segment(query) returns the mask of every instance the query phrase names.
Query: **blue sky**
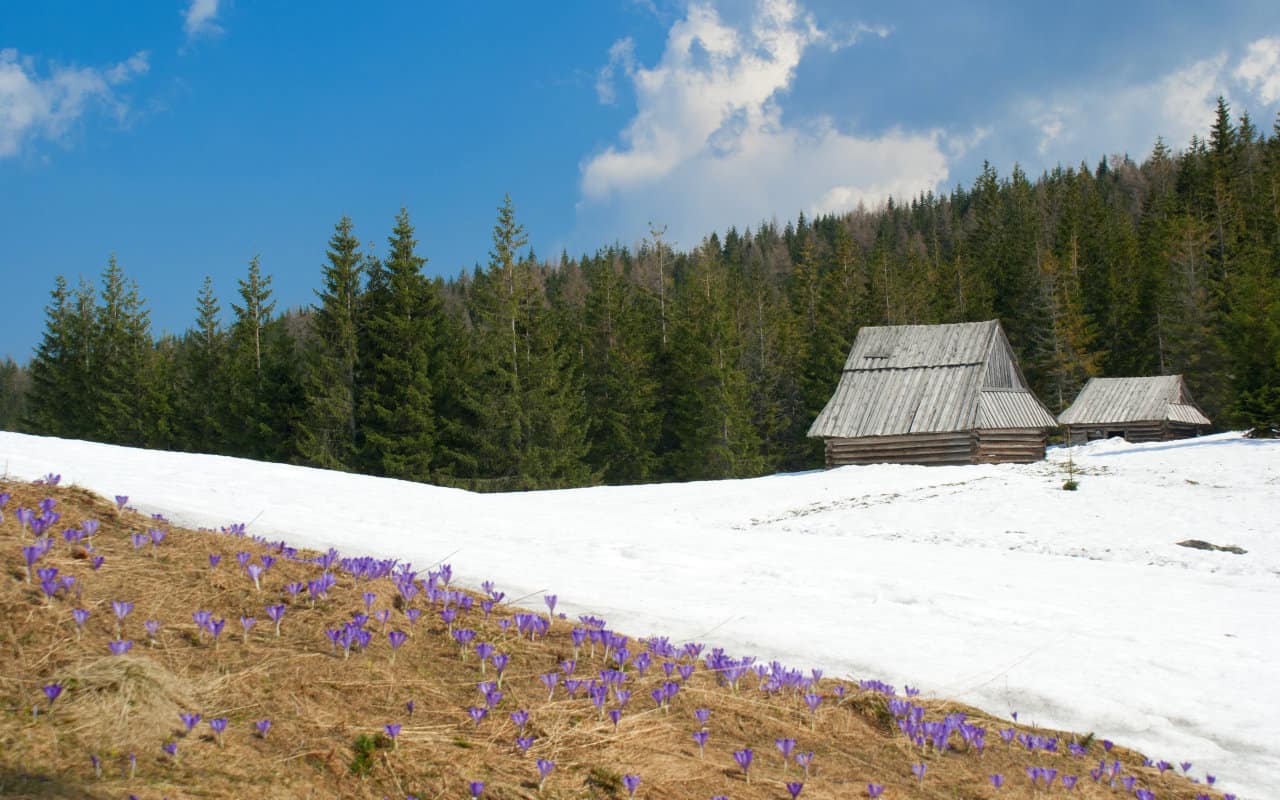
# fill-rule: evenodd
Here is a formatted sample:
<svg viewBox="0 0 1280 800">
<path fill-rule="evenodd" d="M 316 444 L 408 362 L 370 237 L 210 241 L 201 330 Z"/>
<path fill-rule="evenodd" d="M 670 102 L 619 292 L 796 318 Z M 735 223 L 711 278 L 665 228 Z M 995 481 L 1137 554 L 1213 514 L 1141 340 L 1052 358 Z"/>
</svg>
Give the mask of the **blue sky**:
<svg viewBox="0 0 1280 800">
<path fill-rule="evenodd" d="M 143 289 L 157 332 L 186 329 L 203 276 L 211 275 L 225 309 L 252 255 L 272 275 L 281 307 L 311 303 L 331 226 L 345 213 L 381 253 L 398 208 L 409 208 L 431 273 L 449 275 L 486 260 L 495 208 L 508 191 L 539 255 L 588 251 L 610 242 L 636 243 L 653 221 L 669 225 L 668 240 L 688 248 L 709 231 L 849 207 L 969 183 L 987 159 L 1006 175 L 1017 162 L 1030 173 L 1123 151 L 1141 158 L 1160 134 L 1178 148 L 1206 128 L 1219 93 L 1269 131 L 1280 107 L 1280 15 L 1268 4 L 1079 3 L 1069 13 L 1043 4 L 747 0 L 441 4 L 183 0 L 132 3 L 44 0 L 5 7 L 0 34 L 0 352 L 24 361 L 38 340 L 54 275 L 95 280 L 112 252 Z"/>
</svg>

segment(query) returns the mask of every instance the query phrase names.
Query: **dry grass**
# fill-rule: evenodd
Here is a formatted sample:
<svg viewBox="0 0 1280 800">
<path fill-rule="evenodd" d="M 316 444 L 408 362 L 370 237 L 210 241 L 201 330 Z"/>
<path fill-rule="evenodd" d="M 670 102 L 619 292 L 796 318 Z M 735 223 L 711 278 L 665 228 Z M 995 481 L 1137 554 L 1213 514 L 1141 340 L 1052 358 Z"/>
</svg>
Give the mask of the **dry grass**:
<svg viewBox="0 0 1280 800">
<path fill-rule="evenodd" d="M 551 701 L 538 677 L 573 656 L 569 622 L 557 620 L 547 638 L 532 642 L 499 625 L 519 610 L 500 605 L 488 621 L 476 610 L 461 623 L 511 657 L 498 706 L 477 727 L 466 708 L 481 704 L 476 682 L 494 677 L 492 667 L 482 677 L 474 651 L 465 660 L 437 614 L 428 609 L 392 663 L 386 636 L 376 632 L 368 654 L 334 655 L 323 631 L 364 611 L 363 592 L 376 592 L 375 609 L 394 607 L 388 629 L 410 630 L 394 586 L 387 578 L 358 586 L 344 573 L 328 600 L 311 607 L 304 593 L 292 602 L 282 586 L 318 576 L 319 567 L 282 558 L 269 569 L 258 592 L 235 559 L 236 552 L 275 553 L 276 547 L 240 537 L 172 528 L 154 558 L 149 547 L 135 551 L 129 536 L 157 524 L 82 490 L 7 482 L 0 491 L 13 493 L 0 526 L 0 797 L 143 798 L 225 797 L 248 798 L 466 798 L 468 781 L 485 781 L 484 798 L 623 798 L 622 774 L 641 775 L 640 798 L 786 799 L 785 781 L 802 779 L 794 762 L 785 769 L 774 739 L 788 737 L 816 755 L 800 798 L 864 798 L 869 781 L 887 786 L 884 798 L 994 798 L 989 774 L 1006 774 L 1002 798 L 1068 797 L 1064 789 L 1032 791 L 1024 769 L 1039 765 L 1083 777 L 1070 797 L 1123 797 L 1122 790 L 1094 784 L 1087 773 L 1101 759 L 1102 747 L 1091 741 L 1088 757 L 1028 753 L 995 735 L 1011 724 L 950 703 L 925 701 L 929 720 L 960 709 L 988 729 L 986 752 L 920 752 L 898 732 L 883 696 L 849 685 L 842 701 L 832 699 L 838 681 L 823 679 L 819 691 L 828 698 L 814 719 L 797 694 L 766 696 L 749 675 L 738 693 L 723 687 L 700 665 L 667 710 L 657 710 L 648 692 L 666 679 L 658 665 L 630 680 L 634 694 L 616 730 L 581 694 L 572 701 L 561 686 Z M 41 562 L 81 581 L 81 597 L 46 599 L 35 584 L 26 583 L 20 549 L 33 539 L 16 524 L 15 507 L 34 508 L 46 495 L 57 500 L 54 547 Z M 1112 753 L 1162 800 L 1192 800 L 1204 787 L 1142 765 L 1141 755 L 1116 748 Z M 396 746 L 375 748 L 367 775 L 352 774 L 357 736 L 377 736 L 388 722 L 404 725 Z M 92 553 L 106 559 L 94 572 L 86 551 L 70 547 L 60 535 L 89 517 L 101 522 Z M 116 636 L 111 600 L 136 603 L 123 628 L 136 645 L 128 656 L 109 656 L 107 643 Z M 228 621 L 218 644 L 198 632 L 190 614 L 200 608 Z M 204 721 L 187 734 L 177 716 L 183 710 L 230 721 L 220 743 Z M 533 747 L 522 755 L 513 744 L 517 732 L 508 712 L 527 708 Z M 710 708 L 710 740 L 702 757 L 692 739 L 695 708 Z M 731 754 L 746 745 L 756 751 L 748 784 Z M 282 602 L 289 606 L 278 639 L 263 606 Z M 590 677 L 606 665 L 583 649 L 576 677 Z M 535 760 L 555 760 L 556 768 L 539 792 Z M 80 638 L 70 610 L 78 605 L 92 612 Z M 41 687 L 53 681 L 66 688 L 50 709 Z M 161 620 L 164 628 L 150 645 L 142 627 L 145 619 Z M 274 723 L 265 739 L 254 735 L 254 721 L 268 717 Z M 243 613 L 259 620 L 245 640 L 238 621 Z M 923 783 L 913 777 L 910 765 L 923 761 L 929 766 Z M 160 750 L 164 743 L 177 743 L 177 761 Z M 89 755 L 102 759 L 101 777 L 95 774 Z M 224 556 L 218 568 L 209 567 L 210 552 Z M 136 754 L 136 770 L 130 778 L 129 754 Z"/>
</svg>

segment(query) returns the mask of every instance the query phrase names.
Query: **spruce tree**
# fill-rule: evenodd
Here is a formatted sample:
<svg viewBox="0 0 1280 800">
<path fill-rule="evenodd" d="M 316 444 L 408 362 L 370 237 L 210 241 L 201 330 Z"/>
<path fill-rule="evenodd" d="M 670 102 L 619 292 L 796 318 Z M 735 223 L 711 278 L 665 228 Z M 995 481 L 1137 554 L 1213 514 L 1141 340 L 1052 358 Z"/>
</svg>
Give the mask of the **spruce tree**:
<svg viewBox="0 0 1280 800">
<path fill-rule="evenodd" d="M 50 303 L 46 307 L 45 329 L 30 366 L 31 387 L 26 413 L 22 421 L 23 428 L 33 433 L 56 436 L 74 435 L 73 420 L 84 413 L 82 404 L 86 399 L 81 394 L 83 387 L 78 372 L 81 365 L 76 351 L 88 343 L 76 341 L 76 332 L 73 323 L 73 300 L 64 277 L 60 275 L 56 277 Z"/>
<path fill-rule="evenodd" d="M 156 421 L 148 419 L 138 400 L 156 390 L 149 382 L 152 377 L 150 358 L 153 345 L 150 334 L 149 314 L 139 294 L 137 284 L 127 279 L 113 254 L 102 276 L 101 301 L 95 317 L 96 327 L 92 345 L 96 384 L 94 409 L 95 417 L 93 436 L 99 440 L 119 444 L 138 446 L 146 444 L 148 426 Z"/>
<path fill-rule="evenodd" d="M 178 418 L 176 434 L 182 447 L 190 451 L 211 453 L 220 452 L 225 429 L 224 398 L 225 392 L 224 379 L 227 357 L 227 338 L 220 319 L 221 307 L 215 294 L 212 279 L 206 275 L 197 298 L 195 327 L 186 334 L 179 349 L 178 384 L 181 388 L 174 402 Z"/>
<path fill-rule="evenodd" d="M 740 365 L 743 343 L 732 317 L 725 271 L 719 268 L 719 246 L 704 242 L 676 295 L 672 341 L 672 433 L 676 443 L 669 457 L 672 473 L 680 480 L 704 480 L 757 475 L 762 468 L 758 435 L 752 424 L 747 375 Z"/>
<path fill-rule="evenodd" d="M 476 451 L 478 471 L 499 488 L 540 488 L 579 485 L 594 479 L 584 460 L 589 448 L 587 441 L 585 399 L 579 375 L 568 349 L 563 346 L 547 315 L 545 293 L 531 259 L 521 259 L 518 251 L 528 243 L 523 226 L 516 222 L 514 207 L 508 194 L 498 211 L 488 269 L 478 277 L 471 293 L 469 310 L 476 330 L 475 374 L 468 388 L 467 401 L 476 422 Z"/>
<path fill-rule="evenodd" d="M 320 303 L 313 307 L 310 317 L 311 340 L 305 367 L 306 412 L 298 431 L 298 447 L 307 463 L 327 468 L 348 469 L 356 467 L 356 414 L 360 293 L 363 261 L 350 217 L 344 216 L 336 225 L 326 254 L 327 262 L 322 271 L 322 287 L 316 293 Z"/>
<path fill-rule="evenodd" d="M 590 418 L 590 449 L 586 459 L 606 483 L 640 483 L 653 479 L 657 465 L 656 451 L 660 434 L 659 381 L 656 372 L 656 357 L 660 342 L 660 331 L 650 324 L 655 311 L 649 295 L 627 279 L 628 254 L 611 249 L 582 262 L 588 288 L 584 307 L 585 337 L 584 387 Z"/>
<path fill-rule="evenodd" d="M 421 273 L 427 260 L 416 253 L 417 243 L 407 210 L 401 208 L 389 241 L 391 250 L 376 274 L 376 285 L 369 293 L 362 372 L 357 423 L 363 435 L 361 463 L 374 474 L 417 481 L 429 481 L 436 448 L 436 428 L 432 374 L 438 348 L 438 334 L 441 305 L 438 286 Z"/>
<path fill-rule="evenodd" d="M 227 449 L 234 455 L 263 459 L 270 457 L 272 448 L 264 435 L 268 415 L 265 401 L 266 385 L 264 358 L 266 331 L 275 307 L 271 289 L 271 276 L 262 274 L 259 258 L 255 255 L 250 261 L 246 277 L 238 281 L 239 304 L 233 303 L 234 320 L 231 326 L 227 367 L 227 403 L 224 410 Z"/>
</svg>

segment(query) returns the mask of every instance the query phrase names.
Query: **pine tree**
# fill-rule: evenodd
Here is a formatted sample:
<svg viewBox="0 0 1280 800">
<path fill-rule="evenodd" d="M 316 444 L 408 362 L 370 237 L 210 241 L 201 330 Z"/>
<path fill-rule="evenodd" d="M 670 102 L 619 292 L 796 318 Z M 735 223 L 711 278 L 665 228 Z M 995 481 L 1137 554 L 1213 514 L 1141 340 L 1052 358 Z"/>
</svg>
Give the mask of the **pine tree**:
<svg viewBox="0 0 1280 800">
<path fill-rule="evenodd" d="M 25 414 L 26 403 L 30 382 L 28 370 L 8 356 L 0 364 L 0 430 L 15 431 L 19 429 L 19 424 Z"/>
<path fill-rule="evenodd" d="M 310 319 L 311 343 L 306 364 L 304 382 L 308 408 L 298 432 L 298 447 L 307 463 L 327 468 L 348 469 L 356 466 L 356 405 L 360 317 L 360 290 L 363 262 L 350 218 L 345 216 L 335 225 L 322 274 L 322 288 L 316 292 L 321 304 L 314 307 Z"/>
<path fill-rule="evenodd" d="M 518 251 L 528 243 L 523 226 L 516 222 L 514 208 L 508 195 L 498 212 L 488 270 L 479 276 L 471 292 L 470 312 L 476 331 L 476 370 L 468 390 L 468 402 L 477 424 L 476 453 L 479 473 L 498 482 L 492 486 L 527 488 L 581 485 L 593 477 L 584 460 L 588 451 L 585 402 L 581 379 L 569 353 L 549 323 L 545 295 L 531 259 L 519 259 Z"/>
<path fill-rule="evenodd" d="M 582 262 L 588 289 L 584 307 L 586 398 L 591 417 L 589 462 L 606 483 L 639 483 L 653 479 L 657 465 L 656 451 L 661 430 L 658 396 L 660 386 L 656 372 L 656 358 L 660 340 L 650 323 L 654 312 L 649 297 L 626 278 L 628 254 L 610 249 Z"/>
<path fill-rule="evenodd" d="M 267 389 L 264 366 L 265 334 L 275 306 L 271 290 L 271 277 L 262 274 L 258 256 L 250 260 L 246 278 L 238 280 L 238 293 L 242 302 L 231 304 L 235 317 L 231 326 L 227 370 L 226 437 L 227 447 L 231 454 L 260 459 L 269 458 L 273 449 L 263 435 L 268 416 L 265 398 Z"/>
<path fill-rule="evenodd" d="M 141 412 L 139 398 L 155 390 L 148 382 L 152 375 L 149 362 L 153 345 L 150 334 L 149 316 L 135 282 L 126 278 L 113 254 L 102 276 L 101 302 L 96 315 L 96 327 L 92 346 L 96 380 L 94 437 L 102 441 L 137 446 L 146 444 L 148 426 L 156 423 Z"/>
<path fill-rule="evenodd" d="M 674 395 L 672 405 L 675 448 L 670 455 L 671 471 L 680 480 L 699 480 L 758 475 L 763 465 L 757 432 L 752 425 L 747 376 L 740 364 L 743 343 L 734 324 L 728 296 L 725 271 L 719 268 L 719 245 L 704 243 L 676 296 L 675 323 L 672 338 L 672 366 Z"/>
<path fill-rule="evenodd" d="M 376 270 L 369 294 L 364 344 L 359 348 L 363 360 L 356 422 L 363 435 L 360 458 L 365 469 L 380 475 L 418 481 L 430 480 L 436 448 L 436 427 L 433 385 L 433 370 L 438 353 L 438 336 L 441 305 L 438 286 L 421 273 L 426 260 L 416 254 L 417 243 L 407 210 L 401 209 L 391 236 L 389 255 Z M 355 264 L 353 247 L 348 262 Z"/>
<path fill-rule="evenodd" d="M 214 292 L 212 279 L 206 275 L 198 296 L 196 305 L 197 315 L 195 328 L 187 333 L 179 350 L 178 383 L 181 388 L 175 399 L 180 446 L 188 450 L 211 453 L 220 451 L 224 434 L 225 415 L 223 411 L 225 390 L 223 380 L 226 368 L 227 350 L 226 334 L 220 322 L 221 307 Z"/>
<path fill-rule="evenodd" d="M 72 317 L 75 312 L 65 278 L 59 274 L 55 280 L 50 303 L 46 308 L 45 329 L 30 366 L 31 386 L 27 409 L 22 421 L 23 428 L 33 433 L 56 436 L 74 435 L 72 421 L 84 413 L 81 404 L 86 400 L 80 394 L 83 388 L 77 373 L 81 366 L 77 351 L 88 343 L 77 342 Z"/>
</svg>

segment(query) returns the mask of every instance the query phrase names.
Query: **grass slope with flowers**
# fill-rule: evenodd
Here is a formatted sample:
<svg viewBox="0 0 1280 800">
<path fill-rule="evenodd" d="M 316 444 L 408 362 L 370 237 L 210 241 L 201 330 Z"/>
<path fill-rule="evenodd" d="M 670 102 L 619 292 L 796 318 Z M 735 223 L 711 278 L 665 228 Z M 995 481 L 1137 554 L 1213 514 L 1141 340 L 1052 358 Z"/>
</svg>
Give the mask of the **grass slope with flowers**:
<svg viewBox="0 0 1280 800">
<path fill-rule="evenodd" d="M 1181 774 L 1191 767 L 1150 760 L 1091 735 L 1040 729 L 873 681 L 842 681 L 659 638 L 634 639 L 591 617 L 567 620 L 550 597 L 509 598 L 491 584 L 478 594 L 455 588 L 448 564 L 417 565 L 299 550 L 246 535 L 243 524 L 218 531 L 184 530 L 78 488 L 59 487 L 51 475 L 37 482 L 0 481 L 0 796 L 102 798 L 260 797 L 443 798 L 1018 798 L 1232 798 Z"/>
</svg>

